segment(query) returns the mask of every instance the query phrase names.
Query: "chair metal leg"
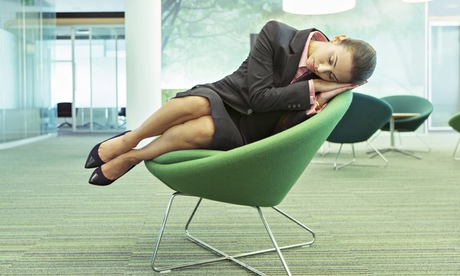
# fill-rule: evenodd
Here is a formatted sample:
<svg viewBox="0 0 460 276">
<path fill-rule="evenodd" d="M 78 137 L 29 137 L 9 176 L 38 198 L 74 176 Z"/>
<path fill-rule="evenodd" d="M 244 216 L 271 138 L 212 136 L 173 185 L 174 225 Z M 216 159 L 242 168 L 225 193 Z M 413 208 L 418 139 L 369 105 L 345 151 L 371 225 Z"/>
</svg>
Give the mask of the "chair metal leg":
<svg viewBox="0 0 460 276">
<path fill-rule="evenodd" d="M 170 271 L 171 268 L 159 268 L 155 267 L 155 262 L 161 241 L 164 231 L 172 204 L 176 194 L 173 194 L 170 199 L 168 203 L 166 211 L 160 230 L 159 235 L 157 239 L 152 257 L 151 265 L 153 270 L 157 272 L 163 272 Z"/>
<path fill-rule="evenodd" d="M 72 124 L 71 124 L 65 120 L 65 121 L 58 126 L 58 128 L 60 128 L 64 126 L 72 127 Z"/>
<path fill-rule="evenodd" d="M 323 150 L 323 148 L 326 143 L 325 141 L 321 147 L 319 152 L 321 156 L 325 156 L 328 152 L 329 154 L 330 148 L 330 142 L 327 142 L 327 146 L 326 150 Z"/>
<path fill-rule="evenodd" d="M 185 227 L 186 236 L 189 240 L 214 253 L 220 256 L 215 258 L 186 263 L 178 265 L 165 267 L 158 267 L 154 265 L 159 251 L 161 241 L 174 198 L 179 195 L 188 196 L 180 193 L 176 193 L 172 195 L 167 207 L 166 211 L 156 244 L 154 250 L 151 261 L 152 269 L 157 272 L 169 272 L 175 269 L 183 268 L 215 262 L 225 260 L 229 260 L 258 275 L 265 275 L 264 273 L 236 259 L 239 258 L 256 255 L 264 253 L 276 251 L 288 275 L 291 275 L 290 271 L 281 252 L 281 250 L 292 248 L 308 246 L 315 242 L 315 234 L 311 229 L 304 225 L 294 218 L 276 207 L 271 207 L 276 211 L 302 228 L 307 231 L 312 235 L 312 239 L 310 241 L 296 244 L 279 247 L 269 227 L 260 207 L 255 207 L 258 211 L 260 217 L 271 240 L 274 246 L 274 248 L 245 253 L 242 253 L 231 256 L 226 253 L 191 235 L 189 231 L 189 227 L 202 200 L 203 199 L 199 199 Z"/>
<path fill-rule="evenodd" d="M 260 207 L 256 207 L 260 217 L 269 236 L 283 265 L 284 269 L 285 268 L 287 275 L 292 275 L 288 266 L 283 256 L 275 238 L 266 220 Z"/>
<path fill-rule="evenodd" d="M 415 132 L 414 131 L 415 136 L 422 142 L 427 149 L 427 150 L 423 151 L 425 150 L 412 150 L 410 151 L 425 152 L 431 152 L 431 147 L 427 145 L 425 141 Z M 398 132 L 399 139 L 400 143 L 400 147 L 398 148 L 402 149 L 403 147 L 401 135 L 401 132 Z"/>
<path fill-rule="evenodd" d="M 352 160 L 346 163 L 338 165 L 337 160 L 338 162 L 339 155 L 340 155 L 343 144 L 343 142 L 340 146 L 334 162 L 334 169 L 337 170 L 338 170 L 344 167 L 354 163 L 356 159 L 355 156 L 354 144 L 351 144 L 352 150 Z"/>
<path fill-rule="evenodd" d="M 372 145 L 368 140 L 367 143 L 367 144 L 372 148 L 375 153 L 376 154 L 381 157 L 381 158 L 385 163 L 385 167 L 387 166 L 389 162 L 388 161 L 379 150 Z"/>
<path fill-rule="evenodd" d="M 374 150 L 374 151 L 375 152 L 368 157 L 372 158 L 378 155 L 381 157 L 383 156 L 381 154 L 388 152 L 396 152 L 404 154 L 413 157 L 417 159 L 422 159 L 422 157 L 413 153 L 414 152 L 402 149 L 403 148 L 402 143 L 401 133 L 397 131 L 394 132 L 398 132 L 399 139 L 400 145 L 399 147 L 394 146 L 396 145 L 391 145 L 390 147 L 382 149 L 379 150 L 380 154 Z M 417 138 L 421 140 L 421 141 L 428 149 L 429 150 L 425 152 L 430 152 L 431 148 L 416 134 Z M 382 131 L 378 131 L 378 133 L 369 139 L 368 142 L 372 142 Z M 367 152 L 368 154 L 373 152 L 371 151 L 372 152 Z"/>
<path fill-rule="evenodd" d="M 396 152 L 400 153 L 413 157 L 417 159 L 422 159 L 422 157 L 418 155 L 417 155 L 411 151 L 406 150 L 402 149 L 402 144 L 401 135 L 399 131 L 398 133 L 400 142 L 400 146 L 398 147 L 397 147 L 392 143 L 390 147 L 378 150 L 377 149 L 373 147 L 374 153 L 370 154 L 369 157 L 372 158 L 378 155 L 382 158 L 383 158 L 386 163 L 388 163 L 385 158 L 384 159 L 382 154 L 383 154 L 387 152 Z M 430 148 L 429 147 L 425 144 L 428 148 Z M 372 152 L 368 152 L 368 154 L 370 153 Z"/>
<path fill-rule="evenodd" d="M 460 136 L 457 142 L 456 146 L 454 150 L 453 155 L 452 155 L 454 160 L 460 160 L 460 157 L 456 157 L 456 152 L 457 154 L 458 147 L 460 143 Z"/>
<path fill-rule="evenodd" d="M 396 152 L 400 153 L 413 157 L 417 159 L 422 159 L 422 157 L 411 152 L 406 150 L 403 150 L 399 148 L 385 148 L 378 151 L 382 154 L 388 152 Z M 372 154 L 368 157 L 372 158 L 378 155 L 379 154 L 376 153 Z"/>
<path fill-rule="evenodd" d="M 340 164 L 338 164 L 338 158 L 340 154 L 342 147 L 343 144 L 341 144 L 334 163 L 334 169 L 337 170 L 349 165 L 358 165 L 354 162 L 356 162 L 356 158 L 354 144 L 351 144 L 352 150 L 352 160 L 346 163 Z M 386 167 L 389 163 L 387 159 L 383 156 L 377 148 L 375 148 L 367 139 L 367 145 L 371 147 L 373 151 L 372 152 L 377 155 L 381 157 L 381 158 L 385 163 L 384 167 Z M 359 166 L 379 167 L 378 166 L 380 165 L 364 164 L 359 164 Z"/>
</svg>

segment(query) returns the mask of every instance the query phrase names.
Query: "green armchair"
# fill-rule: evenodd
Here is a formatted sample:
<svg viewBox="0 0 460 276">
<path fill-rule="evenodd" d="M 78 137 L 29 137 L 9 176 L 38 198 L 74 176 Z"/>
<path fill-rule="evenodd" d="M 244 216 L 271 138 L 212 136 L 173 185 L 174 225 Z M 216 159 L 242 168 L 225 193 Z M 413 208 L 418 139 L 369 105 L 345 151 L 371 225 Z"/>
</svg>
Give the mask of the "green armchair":
<svg viewBox="0 0 460 276">
<path fill-rule="evenodd" d="M 452 128 L 458 132 L 460 132 L 460 113 L 457 113 L 449 119 L 448 123 Z M 458 147 L 460 143 L 460 136 L 455 147 L 453 154 L 453 158 L 456 160 L 460 160 L 460 157 L 456 157 L 456 154 Z"/>
<path fill-rule="evenodd" d="M 314 156 L 346 111 L 352 101 L 352 91 L 347 91 L 334 98 L 323 111 L 306 121 L 282 132 L 259 141 L 228 151 L 204 150 L 185 150 L 168 153 L 151 160 L 144 161 L 147 169 L 156 177 L 174 191 L 169 202 L 155 247 L 152 259 L 152 267 L 155 271 L 160 272 L 223 260 L 230 260 L 253 272 L 260 274 L 264 274 L 237 259 L 241 257 L 276 251 L 286 272 L 290 276 L 290 271 L 280 250 L 312 244 L 316 238 L 313 231 L 275 206 L 281 202 L 302 174 Z M 269 249 L 230 256 L 195 237 L 189 231 L 189 226 L 200 204 L 202 199 L 247 206 L 256 208 L 274 247 Z M 186 237 L 190 240 L 220 256 L 211 259 L 167 267 L 157 267 L 155 263 L 166 224 L 173 201 L 178 196 L 191 196 L 199 199 L 185 228 Z M 269 207 L 310 233 L 312 237 L 309 241 L 297 244 L 279 247 L 274 237 L 263 214 L 261 207 Z"/>
</svg>

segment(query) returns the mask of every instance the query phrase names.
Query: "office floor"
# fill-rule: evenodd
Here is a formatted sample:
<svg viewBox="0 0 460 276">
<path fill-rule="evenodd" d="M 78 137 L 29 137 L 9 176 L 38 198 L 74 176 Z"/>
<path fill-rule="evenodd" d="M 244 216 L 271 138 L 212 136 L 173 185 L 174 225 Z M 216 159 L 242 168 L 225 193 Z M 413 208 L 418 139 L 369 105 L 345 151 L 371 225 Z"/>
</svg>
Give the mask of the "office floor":
<svg viewBox="0 0 460 276">
<path fill-rule="evenodd" d="M 294 275 L 458 275 L 460 267 L 460 161 L 453 161 L 451 155 L 458 137 L 457 133 L 435 133 L 422 137 L 432 148 L 431 153 L 420 153 L 422 160 L 395 153 L 385 154 L 390 163 L 386 168 L 353 166 L 334 171 L 331 165 L 312 163 L 279 207 L 314 229 L 318 239 L 311 247 L 285 251 L 285 257 Z M 154 274 L 150 267 L 150 259 L 156 238 L 171 191 L 152 176 L 141 164 L 109 187 L 95 187 L 87 183 L 91 171 L 83 168 L 86 155 L 94 144 L 108 137 L 108 134 L 74 134 L 62 132 L 58 137 L 15 148 L 0 151 L 0 275 L 145 275 Z M 235 247 L 246 249 L 269 244 L 254 209 L 239 207 L 232 209 L 227 205 L 207 201 L 193 229 L 209 236 L 211 240 L 222 248 L 235 253 Z M 193 204 L 190 199 L 178 201 L 171 220 L 168 236 L 163 248 L 166 255 L 160 261 L 189 260 L 208 255 L 199 247 L 186 241 L 182 235 L 182 228 Z M 247 275 L 247 271 L 229 262 L 220 262 L 170 273 L 173 275 Z M 271 275 L 283 275 L 284 271 L 276 255 L 271 253 L 261 257 L 246 258 L 247 263 Z M 267 218 L 280 243 L 297 238 L 297 234 L 282 236 L 287 224 L 268 213 Z M 358 164 L 383 164 L 378 158 L 368 159 L 365 155 L 366 147 L 364 143 L 356 145 Z M 424 148 L 415 136 L 402 136 L 407 148 Z M 318 154 L 314 160 L 318 162 L 332 161 L 337 145 L 331 145 L 331 153 L 324 156 Z M 382 134 L 373 143 L 380 147 L 388 145 L 388 136 Z M 211 227 L 204 228 L 206 219 L 211 222 Z"/>
</svg>

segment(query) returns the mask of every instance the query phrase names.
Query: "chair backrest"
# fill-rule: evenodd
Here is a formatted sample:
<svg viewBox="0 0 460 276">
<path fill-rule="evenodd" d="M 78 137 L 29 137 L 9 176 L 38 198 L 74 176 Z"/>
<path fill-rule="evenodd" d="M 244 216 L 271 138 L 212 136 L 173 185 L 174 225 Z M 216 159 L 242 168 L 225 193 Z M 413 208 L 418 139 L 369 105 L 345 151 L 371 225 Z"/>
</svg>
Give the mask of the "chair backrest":
<svg viewBox="0 0 460 276">
<path fill-rule="evenodd" d="M 429 114 L 433 111 L 433 105 L 426 99 L 422 97 L 411 95 L 395 95 L 391 96 L 380 98 L 390 104 L 393 109 L 393 112 L 398 113 L 419 113 L 423 116 Z"/>
<path fill-rule="evenodd" d="M 335 143 L 356 143 L 366 141 L 387 122 L 390 120 L 392 113 L 392 108 L 387 102 L 372 96 L 355 92 L 354 91 L 352 103 L 349 108 L 327 139 L 327 141 Z"/>
<path fill-rule="evenodd" d="M 394 95 L 380 98 L 388 103 L 389 103 L 395 113 L 418 113 L 421 115 L 413 117 L 396 119 L 395 122 L 395 129 L 399 131 L 414 131 L 422 124 L 423 124 L 433 111 L 433 106 L 431 102 L 424 98 L 418 96 L 410 95 Z M 380 129 L 385 130 L 389 130 L 389 124 L 386 124 Z"/>
<path fill-rule="evenodd" d="M 121 116 L 126 117 L 126 107 L 121 107 L 118 113 L 118 116 Z"/>
<path fill-rule="evenodd" d="M 448 123 L 452 128 L 458 132 L 460 132 L 460 112 L 456 114 L 449 119 Z"/>
<path fill-rule="evenodd" d="M 70 102 L 59 102 L 61 103 L 57 103 L 57 116 L 63 118 L 73 117 L 72 116 L 72 103 Z"/>
<path fill-rule="evenodd" d="M 301 175 L 321 146 L 349 107 L 352 97 L 352 91 L 347 91 L 334 98 L 323 111 L 302 123 L 277 134 L 253 143 L 227 151 L 195 150 L 190 150 L 167 153 L 153 160 L 144 162 L 149 171 L 164 183 L 176 191 L 191 195 L 218 201 L 251 206 L 274 206 L 280 203 Z"/>
</svg>

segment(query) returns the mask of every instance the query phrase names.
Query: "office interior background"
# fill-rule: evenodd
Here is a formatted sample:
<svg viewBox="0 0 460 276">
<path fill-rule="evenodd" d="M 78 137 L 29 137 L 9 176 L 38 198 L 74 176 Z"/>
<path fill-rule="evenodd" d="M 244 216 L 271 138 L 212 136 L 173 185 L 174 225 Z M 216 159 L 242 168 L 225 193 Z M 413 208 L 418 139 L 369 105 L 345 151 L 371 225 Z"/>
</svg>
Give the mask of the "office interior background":
<svg viewBox="0 0 460 276">
<path fill-rule="evenodd" d="M 434 104 L 434 112 L 417 132 L 433 149 L 420 160 L 397 153 L 386 155 L 391 163 L 387 167 L 351 166 L 334 172 L 331 164 L 311 164 L 280 207 L 316 230 L 318 241 L 311 247 L 285 253 L 286 259 L 295 275 L 456 275 L 460 269 L 460 202 L 458 198 L 459 161 L 453 160 L 451 153 L 460 135 L 448 127 L 447 120 L 460 110 L 460 4 L 458 0 L 434 0 L 424 3 L 407 3 L 400 0 L 356 0 L 356 8 L 340 13 L 325 15 L 296 15 L 283 12 L 281 0 L 161 0 L 163 10 L 151 10 L 141 6 L 157 0 L 0 0 L 0 213 L 0 274 L 11 275 L 152 275 L 149 262 L 171 190 L 154 177 L 141 165 L 109 187 L 97 187 L 86 183 L 91 172 L 83 168 L 84 159 L 95 144 L 133 125 L 133 116 L 138 112 L 147 116 L 176 92 L 204 82 L 212 82 L 234 71 L 247 56 L 253 35 L 269 20 L 275 19 L 300 28 L 317 27 L 330 36 L 344 33 L 370 42 L 378 52 L 377 70 L 367 84 L 355 90 L 376 97 L 407 94 L 427 98 Z M 257 238 L 265 234 L 251 220 L 251 210 L 231 208 L 207 202 L 203 217 L 195 227 L 228 248 L 264 245 Z M 246 275 L 244 270 L 225 262 L 176 272 L 170 275 Z M 165 242 L 166 261 L 203 256 L 202 249 L 184 245 L 182 236 L 169 245 Z M 274 255 L 248 260 L 271 275 L 284 274 Z M 171 221 L 174 234 L 180 232 L 189 215 L 190 201 L 181 204 Z M 147 10 L 152 20 L 161 14 L 161 27 L 131 24 L 139 15 L 131 10 L 138 2 L 137 11 Z M 161 73 L 137 63 L 156 50 L 155 59 Z M 152 85 L 133 86 L 131 75 L 150 74 Z M 63 102 L 72 103 L 71 117 L 58 117 L 57 104 Z M 404 144 L 417 149 L 419 145 L 412 133 L 403 134 Z M 316 162 L 329 161 L 335 157 L 334 147 L 329 154 L 317 153 Z M 270 225 L 278 234 L 289 227 L 279 219 Z M 150 46 L 152 36 L 159 47 L 138 51 L 131 43 Z M 390 143 L 386 132 L 374 141 L 380 146 Z M 360 159 L 361 164 L 380 164 L 380 160 Z M 358 154 L 367 155 L 363 144 Z M 230 231 L 222 236 L 219 230 Z M 135 101 L 147 101 L 146 106 Z M 126 117 L 121 111 L 126 106 Z M 236 238 L 230 237 L 237 230 Z"/>
<path fill-rule="evenodd" d="M 366 85 L 355 90 L 377 97 L 402 94 L 418 95 L 427 98 L 434 104 L 434 111 L 420 132 L 450 131 L 447 120 L 460 109 L 459 77 L 460 57 L 460 4 L 454 0 L 438 0 L 421 3 L 407 3 L 400 0 L 358 0 L 355 8 L 346 12 L 324 15 L 296 15 L 283 12 L 281 0 L 260 1 L 246 0 L 233 1 L 205 0 L 162 0 L 161 51 L 161 92 L 145 87 L 144 93 L 151 95 L 161 104 L 176 92 L 189 88 L 196 84 L 215 81 L 236 69 L 245 58 L 250 48 L 251 33 L 256 35 L 265 22 L 274 19 L 294 26 L 298 29 L 316 27 L 331 37 L 343 33 L 351 37 L 366 40 L 374 46 L 378 53 L 378 63 L 375 73 Z M 56 134 L 61 124 L 65 122 L 75 132 L 118 131 L 126 127 L 129 111 L 125 112 L 127 95 L 130 91 L 126 81 L 126 60 L 129 55 L 126 50 L 124 0 L 87 1 L 41 0 L 1 0 L 0 5 L 0 68 L 1 83 L 0 106 L 0 145 L 7 147 L 22 141 L 32 141 L 37 138 Z M 72 102 L 72 118 L 60 118 L 57 113 L 57 104 L 61 102 Z"/>
</svg>

